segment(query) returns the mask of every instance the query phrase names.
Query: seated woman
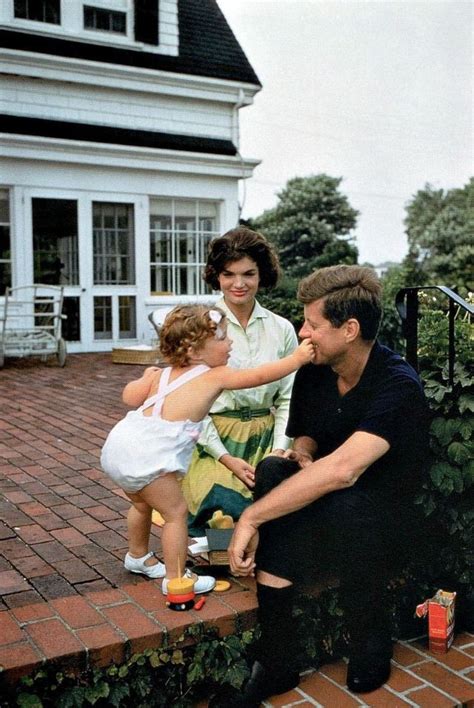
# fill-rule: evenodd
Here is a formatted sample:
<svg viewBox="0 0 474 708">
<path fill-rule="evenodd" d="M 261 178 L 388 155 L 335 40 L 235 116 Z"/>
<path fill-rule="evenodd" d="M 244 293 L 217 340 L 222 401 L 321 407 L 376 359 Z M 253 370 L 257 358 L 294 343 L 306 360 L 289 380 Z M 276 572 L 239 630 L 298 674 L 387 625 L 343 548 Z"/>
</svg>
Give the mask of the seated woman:
<svg viewBox="0 0 474 708">
<path fill-rule="evenodd" d="M 189 470 L 183 482 L 183 492 L 189 508 L 188 530 L 191 536 L 204 535 L 206 526 L 214 511 L 220 510 L 237 520 L 252 500 L 252 491 L 255 481 L 255 467 L 264 456 L 275 449 L 286 450 L 291 442 L 285 434 L 293 374 L 276 382 L 251 389 L 223 392 L 212 406 L 192 458 Z M 222 291 L 222 298 L 216 303 L 227 315 L 229 337 L 233 343 L 229 366 L 237 368 L 246 368 L 286 356 L 297 347 L 297 337 L 291 323 L 260 305 L 255 298 L 259 287 L 273 287 L 278 280 L 279 268 L 277 255 L 267 240 L 261 234 L 241 225 L 212 241 L 204 273 L 204 279 L 213 289 Z"/>
</svg>

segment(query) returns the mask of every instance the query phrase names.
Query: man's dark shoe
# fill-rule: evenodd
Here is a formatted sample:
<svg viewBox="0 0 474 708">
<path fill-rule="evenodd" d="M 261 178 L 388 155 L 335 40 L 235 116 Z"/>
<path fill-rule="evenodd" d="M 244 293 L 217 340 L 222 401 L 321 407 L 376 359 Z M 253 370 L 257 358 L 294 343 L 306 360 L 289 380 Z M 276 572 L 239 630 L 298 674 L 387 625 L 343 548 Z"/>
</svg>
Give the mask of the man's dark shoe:
<svg viewBox="0 0 474 708">
<path fill-rule="evenodd" d="M 367 693 L 375 690 L 384 684 L 388 680 L 391 670 L 390 658 L 382 661 L 375 661 L 370 664 L 366 661 L 360 663 L 350 659 L 347 672 L 347 686 L 350 691 L 356 693 Z"/>
<path fill-rule="evenodd" d="M 233 689 L 232 693 L 228 692 L 214 697 L 209 701 L 209 708 L 258 708 L 263 700 L 271 696 L 285 693 L 298 685 L 299 681 L 299 675 L 297 671 L 285 673 L 277 672 L 272 672 L 267 669 L 259 662 L 255 661 L 252 668 L 251 676 L 240 690 Z"/>
</svg>

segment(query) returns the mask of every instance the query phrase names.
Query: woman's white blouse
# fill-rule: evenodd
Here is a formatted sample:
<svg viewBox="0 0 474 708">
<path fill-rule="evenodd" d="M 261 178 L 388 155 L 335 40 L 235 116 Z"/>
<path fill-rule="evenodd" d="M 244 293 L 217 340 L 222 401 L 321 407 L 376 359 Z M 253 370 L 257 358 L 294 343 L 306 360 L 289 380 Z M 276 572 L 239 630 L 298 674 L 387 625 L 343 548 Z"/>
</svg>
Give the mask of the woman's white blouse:
<svg viewBox="0 0 474 708">
<path fill-rule="evenodd" d="M 228 321 L 228 334 L 233 343 L 228 366 L 240 369 L 255 367 L 263 363 L 280 359 L 290 354 L 297 346 L 297 337 L 293 327 L 289 321 L 265 308 L 256 302 L 246 329 L 244 329 L 222 299 L 215 304 L 226 313 Z M 274 408 L 275 422 L 273 449 L 288 449 L 291 440 L 285 435 L 291 391 L 295 374 L 291 374 L 278 381 L 249 389 L 225 391 L 220 395 L 213 405 L 210 412 L 215 413 L 226 410 L 237 410 L 248 407 L 252 409 Z M 203 430 L 198 441 L 216 460 L 228 452 L 222 442 L 210 417 L 205 418 Z"/>
</svg>

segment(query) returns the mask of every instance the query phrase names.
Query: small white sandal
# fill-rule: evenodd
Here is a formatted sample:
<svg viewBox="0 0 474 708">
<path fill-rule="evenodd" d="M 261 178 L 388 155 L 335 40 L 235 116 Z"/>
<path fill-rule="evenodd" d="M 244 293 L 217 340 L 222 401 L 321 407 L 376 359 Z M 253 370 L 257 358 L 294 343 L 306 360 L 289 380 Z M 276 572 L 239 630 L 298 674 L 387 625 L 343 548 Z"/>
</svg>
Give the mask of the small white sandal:
<svg viewBox="0 0 474 708">
<path fill-rule="evenodd" d="M 164 564 L 160 562 L 152 565 L 146 565 L 145 562 L 150 558 L 154 556 L 154 552 L 150 552 L 140 558 L 134 558 L 128 552 L 126 555 L 124 561 L 124 565 L 127 570 L 133 573 L 142 574 L 154 579 L 163 578 L 166 574 L 166 569 Z"/>
</svg>

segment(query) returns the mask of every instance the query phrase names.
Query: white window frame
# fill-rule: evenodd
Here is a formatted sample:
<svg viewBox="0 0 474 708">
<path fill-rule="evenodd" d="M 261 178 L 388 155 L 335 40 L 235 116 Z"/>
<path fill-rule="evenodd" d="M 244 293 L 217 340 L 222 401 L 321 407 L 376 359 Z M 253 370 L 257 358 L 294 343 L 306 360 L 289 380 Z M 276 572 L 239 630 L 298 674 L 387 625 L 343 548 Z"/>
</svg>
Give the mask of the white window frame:
<svg viewBox="0 0 474 708">
<path fill-rule="evenodd" d="M 171 290 L 150 292 L 152 296 L 173 296 L 180 297 L 184 295 L 196 296 L 209 294 L 209 289 L 202 278 L 202 274 L 207 254 L 207 245 L 209 241 L 220 235 L 219 225 L 220 217 L 220 202 L 216 200 L 208 200 L 196 198 L 189 198 L 159 197 L 155 196 L 150 198 L 150 252 L 154 242 L 151 237 L 158 233 L 167 232 L 170 237 L 170 251 L 166 260 L 152 260 L 150 255 L 150 279 L 153 283 L 152 272 L 161 268 L 171 270 Z M 179 212 L 179 203 L 194 203 L 194 212 L 195 228 L 189 232 L 188 240 L 193 239 L 190 244 L 196 256 L 195 260 L 183 262 L 179 260 L 179 237 L 185 235 L 188 231 L 179 228 L 175 223 L 181 218 Z M 151 223 L 152 215 L 152 204 L 155 199 L 171 202 L 171 228 L 152 228 Z M 215 228 L 211 230 L 201 228 L 201 222 L 207 218 L 213 218 L 199 215 L 199 206 L 206 203 L 212 205 L 216 208 Z M 183 268 L 187 271 L 188 281 L 196 285 L 195 292 L 181 292 L 180 281 L 180 272 Z"/>
<path fill-rule="evenodd" d="M 95 243 L 96 235 L 103 245 L 107 240 L 107 232 L 112 231 L 114 236 L 114 242 L 120 241 L 121 237 L 125 237 L 128 243 L 128 251 L 127 255 L 122 254 L 119 250 L 112 255 L 113 260 L 120 263 L 122 259 L 128 258 L 128 270 L 129 280 L 122 282 L 109 281 L 96 283 L 94 280 L 93 284 L 99 286 L 132 286 L 136 285 L 135 243 L 136 236 L 135 225 L 135 211 L 133 203 L 119 202 L 108 200 L 92 200 L 92 215 L 93 221 L 96 215 L 95 210 L 96 206 L 100 208 L 110 206 L 114 208 L 114 211 L 117 206 L 127 207 L 127 218 L 129 223 L 127 228 L 119 227 L 116 222 L 118 216 L 114 213 L 114 227 L 108 228 L 104 226 L 96 227 L 93 222 L 92 229 L 93 248 L 95 248 Z M 96 255 L 103 263 L 107 264 L 108 255 L 104 250 Z M 93 279 L 95 278 L 96 270 L 95 260 L 96 256 L 93 252 Z M 103 224 L 104 212 L 100 211 L 101 221 Z M 120 264 L 117 268 L 118 273 L 120 270 Z"/>
<path fill-rule="evenodd" d="M 57 23 L 53 23 L 41 20 L 32 20 L 34 19 L 15 17 L 15 11 L 14 6 L 15 0 L 12 0 L 12 15 L 15 22 L 25 22 L 32 26 L 45 25 L 48 27 L 60 27 L 62 19 L 62 7 L 64 3 L 64 0 L 59 0 L 59 15 L 60 21 Z"/>
<path fill-rule="evenodd" d="M 60 24 L 54 24 L 14 17 L 14 0 L 0 0 L 0 27 L 9 28 L 13 27 L 38 34 L 85 41 L 95 44 L 100 44 L 174 56 L 178 55 L 179 37 L 177 0 L 163 0 L 159 5 L 159 42 L 157 46 L 134 40 L 134 0 L 61 0 L 60 15 Z M 126 13 L 126 34 L 84 28 L 84 5 Z M 162 43 L 161 36 L 163 24 L 168 25 L 168 38 Z"/>
<path fill-rule="evenodd" d="M 88 2 L 87 0 L 82 3 L 83 23 L 83 30 L 87 33 L 91 32 L 95 37 L 97 32 L 98 33 L 113 37 L 123 37 L 133 39 L 132 34 L 130 7 L 118 8 L 107 3 L 106 6 L 96 0 L 91 0 Z M 118 13 L 124 16 L 125 22 L 125 32 L 118 32 L 111 30 L 107 30 L 95 27 L 86 27 L 85 22 L 85 13 L 86 7 L 95 10 L 111 13 L 111 12 Z"/>
</svg>

